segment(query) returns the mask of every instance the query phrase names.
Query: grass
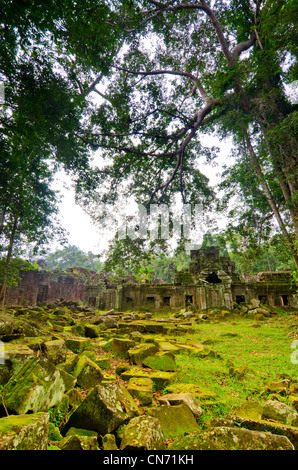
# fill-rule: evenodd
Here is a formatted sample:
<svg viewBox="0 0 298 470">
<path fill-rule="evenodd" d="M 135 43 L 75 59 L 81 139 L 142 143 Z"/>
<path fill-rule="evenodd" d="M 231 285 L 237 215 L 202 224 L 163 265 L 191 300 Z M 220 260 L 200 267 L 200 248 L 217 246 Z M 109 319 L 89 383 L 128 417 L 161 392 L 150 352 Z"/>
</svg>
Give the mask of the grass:
<svg viewBox="0 0 298 470">
<path fill-rule="evenodd" d="M 291 355 L 294 351 L 291 347 L 293 326 L 298 330 L 298 314 L 284 312 L 258 323 L 250 318 L 240 317 L 217 322 L 203 323 L 195 327 L 195 333 L 184 338 L 185 342 L 190 339 L 198 341 L 207 345 L 221 357 L 207 358 L 203 359 L 183 354 L 176 355 L 176 360 L 178 372 L 178 381 L 182 383 L 196 384 L 206 388 L 217 394 L 216 404 L 203 403 L 206 419 L 226 415 L 235 407 L 239 406 L 247 399 L 252 399 L 261 403 L 269 397 L 264 393 L 266 385 L 289 377 L 293 382 L 298 381 L 298 364 L 291 363 Z M 287 402 L 287 396 L 280 398 Z"/>
</svg>

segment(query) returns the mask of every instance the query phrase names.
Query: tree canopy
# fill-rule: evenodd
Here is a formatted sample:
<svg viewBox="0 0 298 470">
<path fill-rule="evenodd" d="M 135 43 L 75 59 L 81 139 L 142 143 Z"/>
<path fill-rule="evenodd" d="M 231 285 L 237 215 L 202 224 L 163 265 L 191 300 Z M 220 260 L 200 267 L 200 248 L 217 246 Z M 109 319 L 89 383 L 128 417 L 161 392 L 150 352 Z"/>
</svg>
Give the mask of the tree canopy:
<svg viewBox="0 0 298 470">
<path fill-rule="evenodd" d="M 95 271 L 99 271 L 102 265 L 99 260 L 99 256 L 94 254 L 90 251 L 86 253 L 78 247 L 74 245 L 66 246 L 62 249 L 55 250 L 54 252 L 48 254 L 43 258 L 42 263 L 46 269 L 60 269 L 64 270 L 68 268 L 72 268 L 79 267 L 84 268 Z"/>
<path fill-rule="evenodd" d="M 288 99 L 285 87 L 297 79 L 297 3 L 293 0 L 223 0 L 219 1 L 193 0 L 123 0 L 47 2 L 36 0 L 32 2 L 1 2 L 1 32 L 0 77 L 5 87 L 5 103 L 1 108 L 1 164 L 10 177 L 1 179 L 0 208 L 3 246 L 7 256 L 18 231 L 29 241 L 45 237 L 46 229 L 55 219 L 55 194 L 50 192 L 49 182 L 58 164 L 72 173 L 76 186 L 78 202 L 91 212 L 96 223 L 100 223 L 100 213 L 97 207 L 100 203 L 117 203 L 125 196 L 132 196 L 149 209 L 151 203 L 170 204 L 178 193 L 183 204 L 201 204 L 205 210 L 228 210 L 228 202 L 236 199 L 231 217 L 231 229 L 240 234 L 241 241 L 253 240 L 260 244 L 268 241 L 273 234 L 281 234 L 283 242 L 298 268 L 297 242 L 298 228 L 297 102 Z M 232 136 L 235 149 L 225 170 L 220 188 L 226 196 L 220 201 L 203 172 L 204 161 L 215 161 L 219 150 L 214 146 L 206 148 L 203 144 L 203 135 L 216 133 L 220 137 Z M 12 195 L 12 187 L 17 187 L 16 196 Z M 17 167 L 18 181 L 14 179 Z"/>
</svg>

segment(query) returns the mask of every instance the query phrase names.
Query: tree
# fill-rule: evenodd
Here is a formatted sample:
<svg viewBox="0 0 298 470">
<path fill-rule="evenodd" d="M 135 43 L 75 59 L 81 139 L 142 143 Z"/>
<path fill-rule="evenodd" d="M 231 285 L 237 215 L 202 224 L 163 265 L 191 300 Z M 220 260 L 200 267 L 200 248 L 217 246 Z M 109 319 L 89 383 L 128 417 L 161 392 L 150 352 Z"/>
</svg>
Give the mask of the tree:
<svg viewBox="0 0 298 470">
<path fill-rule="evenodd" d="M 37 0 L 26 2 L 1 2 L 1 28 L 5 46 L 1 49 L 0 70 L 6 93 L 5 113 L 1 114 L 2 148 L 11 159 L 20 137 L 29 154 L 44 154 L 41 161 L 61 164 L 75 175 L 77 198 L 86 208 L 91 194 L 100 202 L 115 202 L 124 194 L 134 194 L 138 202 L 149 204 L 153 202 L 170 203 L 178 192 L 183 203 L 201 203 L 205 209 L 215 208 L 215 194 L 197 165 L 198 159 L 215 160 L 217 148 L 205 149 L 199 135 L 216 131 L 221 136 L 232 135 L 255 179 L 256 187 L 263 197 L 262 217 L 271 213 L 298 267 L 298 256 L 295 244 L 298 232 L 297 182 L 297 106 L 287 99 L 283 86 L 297 77 L 295 21 L 297 17 L 297 3 L 293 0 L 234 0 L 211 2 L 204 0 L 106 0 L 99 2 L 67 0 L 63 2 Z M 103 166 L 95 169 L 89 165 L 90 151 L 101 150 Z M 14 222 L 9 233 L 14 234 Z M 0 219 L 9 215 L 1 213 Z"/>
<path fill-rule="evenodd" d="M 295 245 L 298 230 L 296 137 L 294 132 L 297 127 L 297 106 L 288 100 L 283 85 L 292 82 L 297 70 L 295 24 L 297 16 L 297 3 L 291 0 L 274 0 L 270 2 L 242 0 L 208 2 L 204 0 L 187 2 L 172 0 L 167 2 L 155 0 L 132 1 L 125 13 L 126 47 L 109 68 L 114 71 L 101 96 L 105 99 L 93 116 L 92 122 L 81 136 L 84 141 L 104 152 L 106 166 L 97 173 L 104 189 L 101 194 L 102 199 L 115 201 L 121 185 L 126 182 L 126 192 L 135 194 L 141 202 L 161 201 L 168 202 L 176 191 L 180 192 L 183 202 L 203 202 L 210 206 L 214 196 L 196 165 L 197 158 L 206 152 L 200 142 L 200 132 L 216 131 L 222 135 L 232 135 L 237 146 L 242 145 L 261 192 L 298 267 L 298 258 Z M 280 201 L 275 198 L 275 185 L 279 185 Z M 116 12 L 119 5 L 123 2 L 115 2 Z"/>
<path fill-rule="evenodd" d="M 101 264 L 99 260 L 99 255 L 95 255 L 90 251 L 86 253 L 78 247 L 74 245 L 70 245 L 63 248 L 64 249 L 57 250 L 47 255 L 44 259 L 46 269 L 60 269 L 64 270 L 70 268 L 80 267 L 96 271 L 99 271 L 101 267 Z"/>
<path fill-rule="evenodd" d="M 103 71 L 119 45 L 119 36 L 104 23 L 112 13 L 107 3 L 99 2 L 96 6 L 87 0 L 79 3 L 69 0 L 62 2 L 35 0 L 31 3 L 26 0 L 22 2 L 1 2 L 1 22 L 0 79 L 5 90 L 5 101 L 0 108 L 0 240 L 1 246 L 0 255 L 5 261 L 2 267 L 9 277 L 9 266 L 13 255 L 19 256 L 28 245 L 33 245 L 33 254 L 44 244 L 51 241 L 54 236 L 60 236 L 62 231 L 57 220 L 57 197 L 50 187 L 56 169 L 63 166 L 65 170 L 72 173 L 78 192 L 82 187 L 91 189 L 97 182 L 90 177 L 92 173 L 89 163 L 90 150 L 77 135 L 89 105 L 82 90 L 84 79 L 95 86 L 92 66 Z M 2 291 L 7 286 L 4 281 Z M 84 53 L 88 46 L 88 54 Z"/>
</svg>

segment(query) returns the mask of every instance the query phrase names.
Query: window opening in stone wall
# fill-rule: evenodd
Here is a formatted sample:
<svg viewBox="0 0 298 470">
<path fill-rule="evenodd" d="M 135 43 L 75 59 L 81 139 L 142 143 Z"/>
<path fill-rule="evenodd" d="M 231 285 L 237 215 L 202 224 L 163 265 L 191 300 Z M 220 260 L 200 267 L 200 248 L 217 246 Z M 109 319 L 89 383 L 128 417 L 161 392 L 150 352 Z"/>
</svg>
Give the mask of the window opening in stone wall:
<svg viewBox="0 0 298 470">
<path fill-rule="evenodd" d="M 39 286 L 39 288 L 37 296 L 37 302 L 42 302 L 46 300 L 48 291 L 48 286 L 46 285 L 42 285 L 44 286 Z"/>
<path fill-rule="evenodd" d="M 164 305 L 170 306 L 170 301 L 171 297 L 163 297 L 163 301 Z"/>
<path fill-rule="evenodd" d="M 150 296 L 146 297 L 146 302 L 149 303 L 154 303 L 155 301 L 155 297 L 148 297 Z"/>
<path fill-rule="evenodd" d="M 245 295 L 236 295 L 235 298 L 237 304 L 244 303 L 245 301 Z"/>
<path fill-rule="evenodd" d="M 193 296 L 191 295 L 185 295 L 185 304 L 188 305 L 192 304 L 193 302 Z"/>
<path fill-rule="evenodd" d="M 282 304 L 285 306 L 289 305 L 289 296 L 287 295 L 281 295 L 282 300 Z"/>
<path fill-rule="evenodd" d="M 215 284 L 217 283 L 221 283 L 222 281 L 217 275 L 215 272 L 210 273 L 206 279 L 207 282 Z"/>
<path fill-rule="evenodd" d="M 96 305 L 96 297 L 89 297 L 89 301 L 88 302 L 91 307 L 95 307 Z"/>
</svg>

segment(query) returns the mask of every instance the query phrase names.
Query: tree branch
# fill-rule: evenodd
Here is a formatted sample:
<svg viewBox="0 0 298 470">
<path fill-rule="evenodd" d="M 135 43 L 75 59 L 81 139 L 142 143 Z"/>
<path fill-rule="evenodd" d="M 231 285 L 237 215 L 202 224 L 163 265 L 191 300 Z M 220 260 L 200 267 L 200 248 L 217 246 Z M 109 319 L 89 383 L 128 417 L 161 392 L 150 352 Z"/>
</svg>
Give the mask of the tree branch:
<svg viewBox="0 0 298 470">
<path fill-rule="evenodd" d="M 181 76 L 187 77 L 196 82 L 200 81 L 200 79 L 194 75 L 188 72 L 183 72 L 172 70 L 165 70 L 143 71 L 135 71 L 118 66 L 114 65 L 113 67 L 117 69 L 118 70 L 124 71 L 127 73 L 137 75 L 142 75 L 146 76 L 153 75 L 158 75 L 167 74 Z"/>
<path fill-rule="evenodd" d="M 242 42 L 236 45 L 232 51 L 232 55 L 234 59 L 237 59 L 241 54 L 243 52 L 247 50 L 255 44 L 257 38 L 256 33 L 255 31 L 254 31 L 249 40 Z"/>
</svg>

